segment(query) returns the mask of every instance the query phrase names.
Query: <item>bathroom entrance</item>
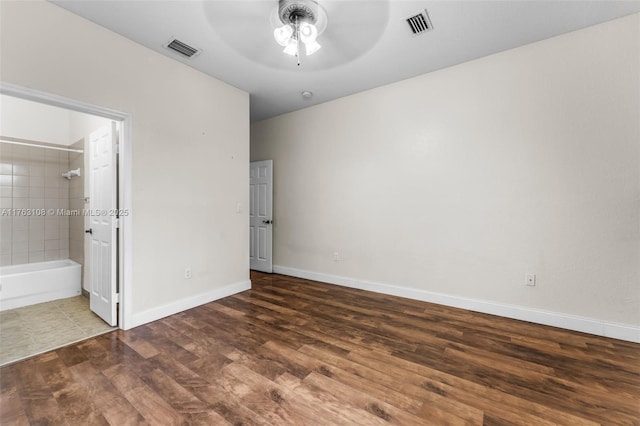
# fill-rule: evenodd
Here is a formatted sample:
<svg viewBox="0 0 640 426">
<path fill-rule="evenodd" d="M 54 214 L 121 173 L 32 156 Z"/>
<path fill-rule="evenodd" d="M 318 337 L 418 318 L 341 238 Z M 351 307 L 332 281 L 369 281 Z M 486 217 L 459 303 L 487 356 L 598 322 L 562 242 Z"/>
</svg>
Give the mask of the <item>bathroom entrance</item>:
<svg viewBox="0 0 640 426">
<path fill-rule="evenodd" d="M 0 365 L 8 363 L 112 330 L 118 323 L 118 229 L 122 211 L 118 210 L 117 181 L 117 143 L 121 129 L 118 121 L 5 95 L 0 96 L 2 130 L 0 147 L 1 243 L 0 333 L 3 337 L 0 347 Z"/>
</svg>

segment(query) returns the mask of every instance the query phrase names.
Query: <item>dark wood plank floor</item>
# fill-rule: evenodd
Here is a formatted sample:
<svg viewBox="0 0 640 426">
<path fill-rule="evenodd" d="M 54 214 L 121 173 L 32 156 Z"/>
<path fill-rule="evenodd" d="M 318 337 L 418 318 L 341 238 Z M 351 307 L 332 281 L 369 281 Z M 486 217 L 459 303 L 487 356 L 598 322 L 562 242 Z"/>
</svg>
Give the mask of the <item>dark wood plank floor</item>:
<svg viewBox="0 0 640 426">
<path fill-rule="evenodd" d="M 119 330 L 0 369 L 0 423 L 4 425 L 23 424 L 117 425 L 140 424 L 346 425 L 503 424 L 545 425 L 640 424 L 640 345 L 435 305 L 282 276 L 252 273 L 253 289 L 126 332 Z"/>
</svg>

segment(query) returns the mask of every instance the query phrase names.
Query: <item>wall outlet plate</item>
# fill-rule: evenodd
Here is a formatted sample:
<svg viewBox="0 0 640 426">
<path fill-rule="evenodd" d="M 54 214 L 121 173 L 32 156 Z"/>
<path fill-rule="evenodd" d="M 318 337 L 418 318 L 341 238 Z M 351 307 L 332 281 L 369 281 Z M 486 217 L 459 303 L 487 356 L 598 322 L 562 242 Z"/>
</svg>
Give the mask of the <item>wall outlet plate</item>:
<svg viewBox="0 0 640 426">
<path fill-rule="evenodd" d="M 525 284 L 528 286 L 535 286 L 536 284 L 536 275 L 534 274 L 526 274 L 525 280 Z"/>
</svg>

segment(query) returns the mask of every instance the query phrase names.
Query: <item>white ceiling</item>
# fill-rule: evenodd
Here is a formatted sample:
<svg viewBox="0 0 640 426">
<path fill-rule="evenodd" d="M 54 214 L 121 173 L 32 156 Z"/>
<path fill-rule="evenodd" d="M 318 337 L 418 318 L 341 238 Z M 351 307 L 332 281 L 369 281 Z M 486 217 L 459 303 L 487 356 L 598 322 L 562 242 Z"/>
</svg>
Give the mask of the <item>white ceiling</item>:
<svg viewBox="0 0 640 426">
<path fill-rule="evenodd" d="M 324 47 L 313 56 L 301 58 L 302 64 L 298 67 L 295 59 L 284 54 L 273 38 L 272 15 L 277 8 L 278 0 L 145 0 L 50 0 L 56 4 L 147 47 L 246 91 L 251 95 L 251 121 L 260 120 L 478 58 L 634 13 L 640 12 L 640 1 L 593 0 L 473 1 L 320 0 L 328 15 L 327 30 L 317 39 Z M 428 11 L 434 30 L 414 37 L 404 19 L 424 10 Z M 163 47 L 173 36 L 203 51 L 193 59 L 185 59 Z M 301 91 L 313 91 L 313 98 L 309 101 L 302 98 Z"/>
</svg>

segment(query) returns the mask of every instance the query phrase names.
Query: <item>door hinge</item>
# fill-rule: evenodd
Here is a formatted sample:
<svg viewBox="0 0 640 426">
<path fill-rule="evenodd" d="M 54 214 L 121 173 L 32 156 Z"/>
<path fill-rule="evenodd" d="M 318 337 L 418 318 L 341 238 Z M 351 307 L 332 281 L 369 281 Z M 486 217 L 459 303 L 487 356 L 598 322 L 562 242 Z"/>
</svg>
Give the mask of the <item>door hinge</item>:
<svg viewBox="0 0 640 426">
<path fill-rule="evenodd" d="M 118 218 L 116 218 L 114 222 L 114 225 L 116 229 L 119 229 L 120 227 L 120 219 Z"/>
<path fill-rule="evenodd" d="M 119 143 L 116 143 L 115 146 L 115 153 L 118 154 L 120 153 Z"/>
<path fill-rule="evenodd" d="M 117 303 L 122 303 L 122 297 L 121 293 L 116 293 L 116 299 Z"/>
</svg>

